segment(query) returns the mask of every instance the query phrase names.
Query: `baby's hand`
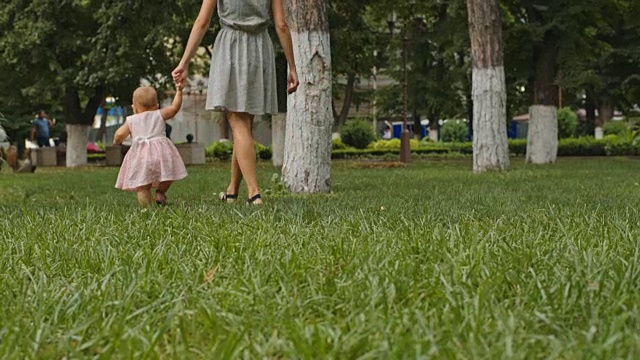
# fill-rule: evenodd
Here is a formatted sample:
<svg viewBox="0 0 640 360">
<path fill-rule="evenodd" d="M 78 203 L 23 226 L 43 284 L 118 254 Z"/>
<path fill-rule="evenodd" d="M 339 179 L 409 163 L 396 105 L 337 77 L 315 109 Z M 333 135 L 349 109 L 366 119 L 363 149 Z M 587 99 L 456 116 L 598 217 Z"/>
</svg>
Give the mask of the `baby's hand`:
<svg viewBox="0 0 640 360">
<path fill-rule="evenodd" d="M 176 90 L 181 91 L 183 90 L 184 86 L 184 80 L 182 80 L 184 79 L 180 80 L 176 82 L 175 81 L 176 89 Z"/>
</svg>

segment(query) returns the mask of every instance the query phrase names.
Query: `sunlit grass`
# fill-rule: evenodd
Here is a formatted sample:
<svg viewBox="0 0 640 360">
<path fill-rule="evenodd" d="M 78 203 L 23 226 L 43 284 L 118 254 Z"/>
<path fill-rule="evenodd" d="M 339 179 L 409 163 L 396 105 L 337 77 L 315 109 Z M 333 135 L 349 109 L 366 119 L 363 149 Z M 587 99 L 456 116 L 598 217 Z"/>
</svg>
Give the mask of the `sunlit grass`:
<svg viewBox="0 0 640 360">
<path fill-rule="evenodd" d="M 241 358 L 595 358 L 640 357 L 639 175 L 640 162 L 624 159 L 563 159 L 556 165 L 537 167 L 517 163 L 509 174 L 472 175 L 469 160 L 418 162 L 407 168 L 369 169 L 355 163 L 335 163 L 333 195 L 298 196 L 275 193 L 262 208 L 220 204 L 216 194 L 226 187 L 228 167 L 217 165 L 189 169 L 190 176 L 170 190 L 171 207 L 144 211 L 136 206 L 134 195 L 112 189 L 118 169 L 44 170 L 32 175 L 0 174 L 0 357 L 19 358 Z M 264 164 L 260 170 L 261 183 L 267 191 L 274 170 Z"/>
</svg>

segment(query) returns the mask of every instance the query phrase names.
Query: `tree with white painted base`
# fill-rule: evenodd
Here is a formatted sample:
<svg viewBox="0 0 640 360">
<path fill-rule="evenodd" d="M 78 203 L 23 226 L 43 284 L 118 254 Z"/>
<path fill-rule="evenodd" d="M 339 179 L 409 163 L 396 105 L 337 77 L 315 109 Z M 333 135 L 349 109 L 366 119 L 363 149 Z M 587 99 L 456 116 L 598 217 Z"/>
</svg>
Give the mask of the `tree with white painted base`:
<svg viewBox="0 0 640 360">
<path fill-rule="evenodd" d="M 333 120 L 332 105 L 332 82 L 330 45 L 328 23 L 328 7 L 327 0 L 288 0 L 288 6 L 291 17 L 292 36 L 300 86 L 296 93 L 289 97 L 287 118 L 283 173 L 283 178 L 290 190 L 296 193 L 310 193 L 329 192 L 331 188 L 331 139 Z"/>
<path fill-rule="evenodd" d="M 473 61 L 472 95 L 473 99 L 473 144 L 474 172 L 478 173 L 491 170 L 507 170 L 510 166 L 507 134 L 506 127 L 506 90 L 502 41 L 502 23 L 499 11 L 499 0 L 467 0 L 470 33 Z"/>
<path fill-rule="evenodd" d="M 533 90 L 534 105 L 529 108 L 529 122 L 526 161 L 533 164 L 542 164 L 553 163 L 557 160 L 558 140 L 557 106 L 559 99 L 557 82 L 559 51 L 558 45 L 552 35 L 547 34 L 544 43 L 534 48 L 536 62 L 535 67 L 536 72 Z"/>
</svg>

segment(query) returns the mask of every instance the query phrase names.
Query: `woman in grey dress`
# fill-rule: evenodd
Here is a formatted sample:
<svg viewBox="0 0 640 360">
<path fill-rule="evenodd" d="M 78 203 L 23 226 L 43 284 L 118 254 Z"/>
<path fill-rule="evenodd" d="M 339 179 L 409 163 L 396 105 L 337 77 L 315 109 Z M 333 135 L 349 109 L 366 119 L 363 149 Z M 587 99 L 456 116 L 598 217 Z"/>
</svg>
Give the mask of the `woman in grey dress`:
<svg viewBox="0 0 640 360">
<path fill-rule="evenodd" d="M 203 0 L 202 7 L 191 32 L 183 57 L 178 66 L 172 73 L 174 80 L 179 83 L 188 77 L 189 64 L 210 24 L 212 14 L 217 9 L 222 26 L 214 45 L 212 56 L 206 109 L 226 112 L 232 129 L 234 144 L 232 162 L 231 180 L 226 192 L 220 193 L 220 200 L 233 203 L 238 197 L 238 192 L 241 181 L 244 176 L 248 192 L 248 203 L 262 204 L 256 173 L 256 158 L 251 126 L 253 115 L 273 114 L 277 112 L 275 64 L 275 56 L 268 30 L 273 18 L 277 34 L 289 65 L 288 92 L 293 93 L 299 85 L 293 52 L 291 35 L 285 19 L 284 0 Z"/>
</svg>

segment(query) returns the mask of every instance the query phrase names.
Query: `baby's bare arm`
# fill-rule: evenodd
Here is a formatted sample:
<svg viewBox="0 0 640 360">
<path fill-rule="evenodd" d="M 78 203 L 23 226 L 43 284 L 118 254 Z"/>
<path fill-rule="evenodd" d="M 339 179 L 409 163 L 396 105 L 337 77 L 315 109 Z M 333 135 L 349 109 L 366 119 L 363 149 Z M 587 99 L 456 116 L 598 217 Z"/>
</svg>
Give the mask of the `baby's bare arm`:
<svg viewBox="0 0 640 360">
<path fill-rule="evenodd" d="M 180 83 L 176 89 L 176 94 L 173 101 L 171 105 L 162 109 L 161 110 L 161 114 L 162 118 L 166 121 L 174 118 L 179 111 L 182 105 L 183 99 L 182 89 L 182 85 Z"/>
<path fill-rule="evenodd" d="M 130 136 L 130 130 L 128 125 L 129 124 L 125 122 L 116 132 L 114 138 L 114 142 L 113 140 L 114 145 L 118 145 L 122 144 L 125 139 Z"/>
</svg>

